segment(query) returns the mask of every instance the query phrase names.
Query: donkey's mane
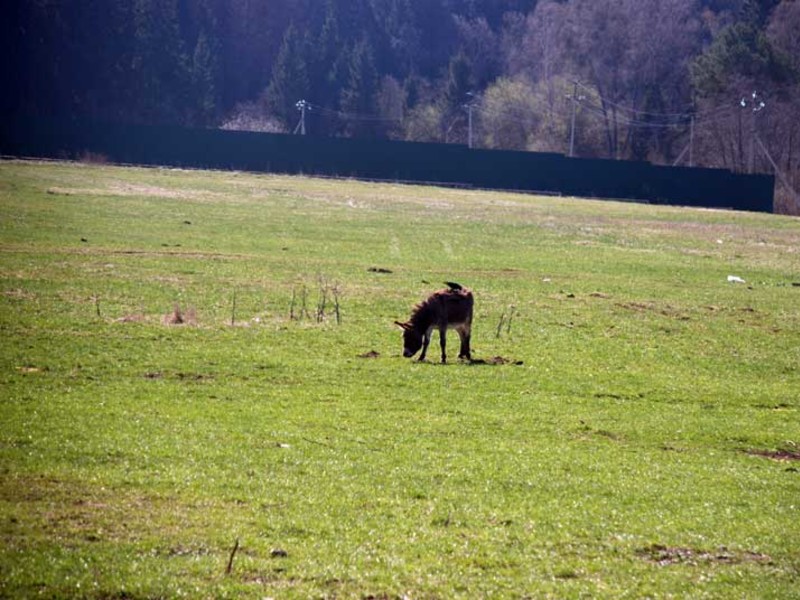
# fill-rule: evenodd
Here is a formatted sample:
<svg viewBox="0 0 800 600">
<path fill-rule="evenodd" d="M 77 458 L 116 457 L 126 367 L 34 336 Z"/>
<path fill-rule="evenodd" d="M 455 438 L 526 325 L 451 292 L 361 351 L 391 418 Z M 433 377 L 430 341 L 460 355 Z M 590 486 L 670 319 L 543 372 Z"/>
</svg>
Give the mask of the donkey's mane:
<svg viewBox="0 0 800 600">
<path fill-rule="evenodd" d="M 431 310 L 431 304 L 438 299 L 439 295 L 443 292 L 435 292 L 425 300 L 417 304 L 413 307 L 411 315 L 409 319 L 409 324 L 416 326 L 427 317 Z"/>
</svg>

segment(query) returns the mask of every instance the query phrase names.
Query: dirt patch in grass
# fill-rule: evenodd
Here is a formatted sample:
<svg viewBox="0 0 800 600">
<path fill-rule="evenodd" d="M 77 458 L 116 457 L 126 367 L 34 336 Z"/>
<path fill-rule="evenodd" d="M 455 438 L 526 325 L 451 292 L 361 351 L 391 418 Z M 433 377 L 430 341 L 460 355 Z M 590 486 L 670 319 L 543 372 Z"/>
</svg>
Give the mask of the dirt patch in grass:
<svg viewBox="0 0 800 600">
<path fill-rule="evenodd" d="M 197 325 L 197 320 L 195 308 L 191 307 L 185 311 L 181 310 L 180 306 L 176 304 L 174 307 L 172 312 L 162 317 L 162 323 L 165 325 Z"/>
<path fill-rule="evenodd" d="M 17 288 L 12 290 L 3 291 L 2 295 L 9 298 L 17 300 L 26 300 L 28 301 L 36 299 L 36 295 L 34 293 L 21 289 Z"/>
<path fill-rule="evenodd" d="M 593 394 L 593 397 L 599 399 L 613 400 L 630 401 L 636 401 L 645 399 L 646 395 L 642 392 L 634 394 L 630 393 L 625 393 L 599 392 Z"/>
<path fill-rule="evenodd" d="M 581 426 L 576 430 L 575 437 L 579 439 L 586 440 L 597 438 L 602 438 L 616 442 L 624 442 L 624 437 L 620 434 L 608 430 L 595 428 L 582 421 L 581 422 Z"/>
<path fill-rule="evenodd" d="M 743 452 L 749 455 L 762 457 L 777 461 L 785 462 L 788 461 L 800 461 L 800 451 L 784 449 L 771 450 L 755 449 L 744 449 Z"/>
<path fill-rule="evenodd" d="M 509 365 L 514 365 L 519 366 L 524 364 L 524 362 L 520 360 L 516 360 L 509 358 L 501 356 L 496 356 L 486 359 L 473 359 L 469 361 L 469 365 L 488 365 L 492 366 Z"/>
<path fill-rule="evenodd" d="M 199 200 L 220 198 L 221 194 L 207 190 L 172 189 L 159 186 L 129 183 L 121 182 L 110 182 L 107 187 L 88 188 L 52 186 L 46 189 L 47 195 L 74 196 L 117 196 Z"/>
<path fill-rule="evenodd" d="M 207 375 L 196 373 L 188 373 L 180 372 L 172 374 L 160 372 L 160 371 L 146 372 L 143 377 L 150 380 L 173 379 L 180 381 L 197 382 L 209 381 L 215 378 L 211 375 Z"/>
<path fill-rule="evenodd" d="M 35 537 L 43 536 L 51 543 L 75 547 L 87 542 L 127 542 L 157 535 L 166 548 L 189 548 L 197 554 L 195 546 L 187 546 L 198 527 L 202 528 L 210 515 L 229 514 L 231 505 L 186 503 L 177 497 L 96 485 L 87 481 L 41 475 L 16 474 L 0 479 L 0 501 L 14 518 L 10 526 L 0 533 L 0 542 L 20 547 Z"/>
<path fill-rule="evenodd" d="M 662 316 L 679 320 L 684 321 L 690 320 L 690 317 L 670 305 L 660 306 L 653 302 L 623 302 L 615 304 L 617 307 L 636 312 L 653 312 Z"/>
<path fill-rule="evenodd" d="M 378 358 L 380 357 L 380 353 L 374 350 L 372 350 L 358 355 L 358 358 L 367 359 L 371 359 Z"/>
<path fill-rule="evenodd" d="M 765 554 L 749 551 L 736 551 L 723 547 L 711 551 L 685 547 L 673 547 L 657 544 L 653 544 L 644 548 L 637 550 L 637 556 L 660 566 L 667 566 L 677 564 L 699 565 L 704 564 L 723 564 L 762 563 L 767 564 L 771 563 L 771 558 Z"/>
<path fill-rule="evenodd" d="M 115 323 L 141 323 L 145 322 L 146 318 L 144 314 L 138 313 L 133 313 L 131 314 L 125 315 L 114 320 Z"/>
</svg>

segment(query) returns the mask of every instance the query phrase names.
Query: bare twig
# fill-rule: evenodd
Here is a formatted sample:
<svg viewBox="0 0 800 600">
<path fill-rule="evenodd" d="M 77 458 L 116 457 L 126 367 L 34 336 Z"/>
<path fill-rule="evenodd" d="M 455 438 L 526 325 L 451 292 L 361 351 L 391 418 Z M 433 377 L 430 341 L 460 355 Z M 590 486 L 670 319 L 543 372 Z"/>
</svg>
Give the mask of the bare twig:
<svg viewBox="0 0 800 600">
<path fill-rule="evenodd" d="M 235 542 L 234 546 L 230 554 L 229 558 L 225 572 L 226 575 L 230 575 L 232 571 L 233 563 L 235 555 L 239 548 L 239 539 L 237 538 Z"/>
<path fill-rule="evenodd" d="M 316 320 L 318 324 L 325 319 L 325 312 L 327 304 L 328 290 L 328 284 L 324 277 L 320 274 L 319 279 L 320 294 L 317 307 Z"/>
<path fill-rule="evenodd" d="M 310 314 L 307 308 L 307 289 L 305 284 L 302 289 L 300 317 L 301 320 L 304 316 L 310 318 Z"/>
<path fill-rule="evenodd" d="M 237 291 L 235 287 L 233 290 L 232 309 L 231 322 L 231 326 L 235 326 L 236 306 L 237 295 Z"/>
<path fill-rule="evenodd" d="M 501 314 L 496 330 L 496 338 L 500 337 L 504 322 L 505 318 L 505 311 Z"/>
<path fill-rule="evenodd" d="M 334 300 L 334 309 L 337 325 L 341 325 L 341 318 L 339 297 L 340 291 L 338 285 L 334 285 L 332 289 Z"/>
<path fill-rule="evenodd" d="M 510 336 L 513 319 L 516 312 L 516 308 L 514 305 L 510 305 L 507 310 L 504 310 L 500 317 L 496 330 L 496 338 L 500 338 L 504 327 L 505 325 L 506 335 Z"/>
<path fill-rule="evenodd" d="M 506 334 L 510 336 L 511 332 L 512 320 L 515 313 L 516 309 L 514 305 L 511 305 L 509 310 L 509 314 L 506 331 Z"/>
</svg>

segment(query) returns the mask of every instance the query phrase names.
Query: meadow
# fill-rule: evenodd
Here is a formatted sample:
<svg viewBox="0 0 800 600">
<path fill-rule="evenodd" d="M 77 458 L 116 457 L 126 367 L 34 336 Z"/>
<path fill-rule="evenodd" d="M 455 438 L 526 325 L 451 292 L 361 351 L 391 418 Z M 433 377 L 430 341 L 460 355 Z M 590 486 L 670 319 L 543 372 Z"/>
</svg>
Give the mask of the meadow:
<svg viewBox="0 0 800 600">
<path fill-rule="evenodd" d="M 482 191 L 241 173 L 128 168 L 105 165 L 3 161 L 0 172 L 0 597 L 15 598 L 799 598 L 800 580 L 800 221 L 789 217 Z M 403 358 L 400 332 L 394 324 L 446 280 L 470 286 L 476 298 L 472 364 L 457 361 L 457 335 L 449 335 L 449 364 L 439 364 L 437 337 L 424 364 Z"/>
</svg>

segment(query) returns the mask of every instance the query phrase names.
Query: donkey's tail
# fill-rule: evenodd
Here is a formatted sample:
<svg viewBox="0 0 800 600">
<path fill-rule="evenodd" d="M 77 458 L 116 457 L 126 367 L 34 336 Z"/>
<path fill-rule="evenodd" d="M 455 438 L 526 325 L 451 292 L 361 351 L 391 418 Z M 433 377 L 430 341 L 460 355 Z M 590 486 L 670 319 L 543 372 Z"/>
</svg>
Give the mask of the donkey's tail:
<svg viewBox="0 0 800 600">
<path fill-rule="evenodd" d="M 454 291 L 458 291 L 463 289 L 463 286 L 457 283 L 453 282 L 445 282 L 445 283 L 449 288 L 449 289 Z"/>
</svg>

